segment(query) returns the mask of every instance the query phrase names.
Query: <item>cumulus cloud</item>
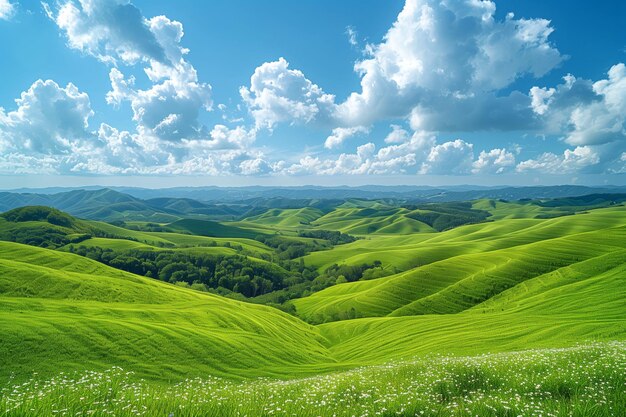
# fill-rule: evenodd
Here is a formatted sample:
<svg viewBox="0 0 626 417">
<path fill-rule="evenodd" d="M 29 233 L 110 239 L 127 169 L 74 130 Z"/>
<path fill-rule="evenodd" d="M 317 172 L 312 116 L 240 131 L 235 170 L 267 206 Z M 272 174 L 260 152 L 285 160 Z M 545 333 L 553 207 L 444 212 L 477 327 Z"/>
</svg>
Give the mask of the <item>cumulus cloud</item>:
<svg viewBox="0 0 626 417">
<path fill-rule="evenodd" d="M 125 77 L 120 67 L 113 67 L 110 71 L 111 90 L 106 97 L 107 103 L 117 106 L 126 101 L 130 103 L 137 126 L 134 132 L 120 130 L 105 123 L 92 129 L 88 123 L 93 114 L 88 95 L 70 83 L 64 88 L 51 81 L 37 81 L 16 100 L 17 108 L 11 111 L 0 110 L 0 171 L 14 173 L 78 173 L 155 175 L 164 174 L 195 174 L 210 175 L 261 172 L 263 165 L 242 162 L 264 158 L 262 154 L 244 149 L 252 144 L 257 136 L 254 129 L 217 125 L 210 129 L 198 122 L 201 109 L 207 110 L 211 107 L 210 86 L 199 82 L 194 68 L 183 58 L 187 51 L 179 43 L 182 37 L 182 25 L 161 16 L 143 22 L 152 31 L 167 60 L 161 61 L 155 56 L 137 47 L 136 59 L 128 59 L 128 50 L 99 45 L 85 43 L 85 51 L 93 55 L 109 54 L 119 63 L 142 62 L 151 85 L 145 89 L 136 89 L 134 77 Z M 84 3 L 80 6 L 85 13 L 104 13 L 104 1 L 95 5 Z M 110 8 L 116 9 L 120 2 L 106 2 Z M 118 39 L 101 37 L 101 42 Z M 59 8 L 70 6 L 66 3 Z"/>
<path fill-rule="evenodd" d="M 224 125 L 219 124 L 214 126 L 210 133 L 211 141 L 207 142 L 201 141 L 200 145 L 209 149 L 236 149 L 245 148 L 253 143 L 256 137 L 256 130 L 252 129 L 248 130 L 240 126 L 233 128 L 229 128 Z"/>
<path fill-rule="evenodd" d="M 105 97 L 110 106 L 130 105 L 136 127 L 133 131 L 120 130 L 105 123 L 93 127 L 88 124 L 93 115 L 88 95 L 72 84 L 62 87 L 51 81 L 37 81 L 18 99 L 14 110 L 0 109 L 0 170 L 120 174 L 294 175 L 499 174 L 508 172 L 585 173 L 626 171 L 626 67 L 619 63 L 609 70 L 606 78 L 595 82 L 566 75 L 558 86 L 535 86 L 526 93 L 509 90 L 519 77 L 542 77 L 565 59 L 549 40 L 553 29 L 547 19 L 496 18 L 493 1 L 406 0 L 405 6 L 380 43 L 367 45 L 355 67 L 362 86 L 340 103 L 283 58 L 257 66 L 247 86 L 239 88 L 242 104 L 219 105 L 225 123 L 206 126 L 201 121 L 203 112 L 213 110 L 211 86 L 203 82 L 187 58 L 189 50 L 183 46 L 184 25 L 165 16 L 147 18 L 128 0 L 62 0 L 50 5 L 43 3 L 47 14 L 61 30 L 69 47 L 108 65 L 111 89 Z M 392 122 L 388 135 L 335 156 L 319 154 L 301 157 L 297 162 L 278 161 L 253 148 L 260 131 L 271 130 L 281 123 L 328 128 L 325 149 L 338 149 L 350 138 L 367 133 L 380 121 Z M 474 145 L 461 139 L 441 143 L 436 140 L 437 131 L 519 130 L 557 136 L 572 149 L 544 153 L 535 158 L 519 161 L 521 154 L 498 145 L 481 151 L 475 158 Z M 15 13 L 14 3 L 0 0 L 0 19 Z M 239 118 L 241 109 L 248 110 L 254 125 L 244 126 Z M 359 43 L 354 28 L 346 28 L 348 39 L 354 47 Z M 142 67 L 146 80 L 136 70 L 132 76 L 129 66 Z"/>
<path fill-rule="evenodd" d="M 196 140 L 203 137 L 208 139 L 208 129 L 199 122 L 200 111 L 210 111 L 212 107 L 211 85 L 199 82 L 196 69 L 184 58 L 189 51 L 180 44 L 184 34 L 183 25 L 164 16 L 157 16 L 149 19 L 143 16 L 140 10 L 127 0 L 70 0 L 58 4 L 54 10 L 49 5 L 45 5 L 48 14 L 66 36 L 70 48 L 76 49 L 114 66 L 110 71 L 111 89 L 105 98 L 110 105 L 118 106 L 125 101 L 130 102 L 139 135 L 152 136 L 165 141 Z M 134 77 L 126 77 L 118 64 L 130 65 L 141 64 L 151 84 L 150 88 L 136 89 Z"/>
<path fill-rule="evenodd" d="M 549 106 L 553 100 L 553 96 L 556 91 L 554 88 L 540 88 L 535 86 L 530 89 L 531 103 L 531 107 L 534 112 L 539 115 L 543 115 L 547 111 Z"/>
<path fill-rule="evenodd" d="M 278 61 L 267 62 L 256 68 L 250 80 L 250 87 L 240 87 L 241 97 L 247 105 L 256 122 L 258 128 L 273 128 L 277 123 L 284 122 L 306 124 L 316 120 L 328 119 L 332 113 L 334 106 L 334 96 L 327 94 L 318 86 L 306 78 L 302 72 L 296 69 L 289 69 L 289 64 L 282 56 Z"/>
<path fill-rule="evenodd" d="M 118 69 L 114 68 L 110 70 L 110 77 L 112 89 L 107 95 L 107 101 L 111 104 L 118 104 L 125 100 L 130 102 L 133 113 L 133 120 L 137 122 L 138 129 L 144 134 L 151 134 L 168 141 L 179 141 L 183 139 L 196 139 L 200 137 L 206 137 L 206 131 L 198 120 L 201 110 L 210 110 L 212 105 L 211 96 L 211 88 L 208 84 L 198 83 L 196 71 L 184 61 L 169 77 L 145 90 L 133 89 L 134 79 L 126 79 Z"/>
<path fill-rule="evenodd" d="M 474 162 L 473 145 L 459 139 L 452 141 L 438 144 L 434 136 L 420 132 L 416 132 L 403 143 L 386 146 L 376 150 L 375 144 L 370 142 L 358 147 L 355 153 L 342 153 L 336 158 L 324 158 L 308 156 L 300 159 L 297 163 L 286 166 L 279 172 L 292 175 L 382 175 L 415 174 L 465 175 L 478 171 L 500 173 L 515 166 L 515 157 L 504 149 L 497 149 L 487 152 L 481 152 L 479 159 Z"/>
<path fill-rule="evenodd" d="M 241 174 L 247 176 L 268 174 L 273 170 L 272 166 L 265 160 L 261 158 L 251 159 L 242 161 L 239 166 Z"/>
<path fill-rule="evenodd" d="M 515 155 L 505 149 L 493 149 L 488 152 L 481 151 L 477 160 L 472 163 L 472 173 L 491 174 L 501 174 L 515 167 L 515 161 L 516 163 Z"/>
<path fill-rule="evenodd" d="M 358 134 L 368 133 L 369 129 L 365 127 L 361 126 L 354 127 L 342 128 L 341 127 L 333 129 L 331 135 L 327 137 L 324 144 L 325 148 L 330 149 L 336 148 L 340 146 L 345 140 Z"/>
<path fill-rule="evenodd" d="M 495 4 L 490 1 L 475 1 L 459 2 L 427 0 L 408 0 L 396 21 L 386 34 L 382 43 L 368 46 L 370 57 L 356 63 L 355 69 L 361 76 L 361 91 L 353 93 L 338 107 L 338 116 L 347 124 L 366 125 L 376 120 L 392 117 L 405 117 L 410 113 L 421 120 L 420 127 L 426 130 L 462 130 L 470 127 L 493 128 L 494 116 L 476 121 L 465 115 L 464 110 L 471 109 L 478 102 L 482 109 L 497 103 L 513 105 L 496 116 L 500 119 L 516 118 L 515 111 L 520 110 L 524 112 L 523 118 L 528 122 L 532 113 L 527 111 L 530 99 L 526 95 L 516 94 L 509 98 L 496 98 L 495 92 L 511 85 L 516 79 L 525 75 L 540 77 L 558 65 L 563 59 L 557 49 L 551 45 L 548 39 L 553 30 L 548 19 L 516 19 L 510 13 L 504 21 L 495 19 Z M 500 122 L 500 128 L 506 128 L 510 123 Z M 480 112 L 472 112 L 472 116 L 479 116 Z"/>
<path fill-rule="evenodd" d="M 69 47 L 93 56 L 104 62 L 116 63 L 120 60 L 125 63 L 134 63 L 141 60 L 145 61 L 152 60 L 163 62 L 167 60 L 163 46 L 158 42 L 154 33 L 150 30 L 149 23 L 143 16 L 140 10 L 127 0 L 81 0 L 77 2 L 69 1 L 59 3 L 57 10 L 53 10 L 47 3 L 43 3 L 48 15 L 66 35 Z"/>
<path fill-rule="evenodd" d="M 88 132 L 88 120 L 93 114 L 88 95 L 80 90 L 70 82 L 64 89 L 52 80 L 37 80 L 30 88 L 22 93 L 20 98 L 16 100 L 17 108 L 7 113 L 0 107 L 0 145 L 6 151 L 14 150 L 39 154 L 60 154 L 69 152 L 76 143 L 90 137 L 92 133 Z"/>
<path fill-rule="evenodd" d="M 537 114 L 542 116 L 546 131 L 559 134 L 563 133 L 568 144 L 578 146 L 597 145 L 626 140 L 626 66 L 621 63 L 610 68 L 607 78 L 594 82 L 577 78 L 571 75 L 564 76 L 564 82 L 555 88 L 545 88 L 533 87 L 530 92 L 534 102 L 533 109 Z"/>
<path fill-rule="evenodd" d="M 565 141 L 573 145 L 590 145 L 607 143 L 618 140 L 626 140 L 626 66 L 621 63 L 612 67 L 608 73 L 608 78 L 593 83 L 593 91 L 598 96 L 598 100 L 584 105 L 578 106 L 571 112 L 570 119 L 572 128 Z"/>
<path fill-rule="evenodd" d="M 16 10 L 16 6 L 8 0 L 0 0 L 0 20 L 10 20 L 14 15 Z"/>
<path fill-rule="evenodd" d="M 559 155 L 549 152 L 541 154 L 537 159 L 532 159 L 521 162 L 517 166 L 517 171 L 521 172 L 536 171 L 544 173 L 555 174 L 574 173 L 585 169 L 590 166 L 598 164 L 600 159 L 597 153 L 589 146 L 579 146 L 572 150 L 566 149 L 562 155 Z"/>
<path fill-rule="evenodd" d="M 473 151 L 473 144 L 468 143 L 460 139 L 453 140 L 439 145 L 433 146 L 426 160 L 422 165 L 420 171 L 421 174 L 441 174 L 445 175 L 456 174 L 467 174 L 471 171 L 474 156 Z"/>
<path fill-rule="evenodd" d="M 400 126 L 392 124 L 391 126 L 392 130 L 389 134 L 385 137 L 384 142 L 390 144 L 404 143 L 404 142 L 408 141 L 410 136 L 408 132 Z"/>
<path fill-rule="evenodd" d="M 518 164 L 518 169 L 523 170 L 535 169 L 550 172 L 573 172 L 577 170 L 600 172 L 623 172 L 625 163 L 619 158 L 626 148 L 626 67 L 622 62 L 611 67 L 607 74 L 607 78 L 596 81 L 581 79 L 569 74 L 563 77 L 563 83 L 553 87 L 533 87 L 530 92 L 533 102 L 532 109 L 539 117 L 544 132 L 562 136 L 565 143 L 576 147 L 564 151 L 563 156 L 552 153 L 545 153 L 538 158 Z"/>
</svg>

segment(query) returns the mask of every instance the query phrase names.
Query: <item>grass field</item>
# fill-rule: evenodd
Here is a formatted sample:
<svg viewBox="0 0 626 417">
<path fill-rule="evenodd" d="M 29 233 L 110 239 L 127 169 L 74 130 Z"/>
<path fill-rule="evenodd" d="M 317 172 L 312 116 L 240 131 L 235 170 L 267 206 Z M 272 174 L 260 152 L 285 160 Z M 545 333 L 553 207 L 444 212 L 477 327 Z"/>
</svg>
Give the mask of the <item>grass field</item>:
<svg viewBox="0 0 626 417">
<path fill-rule="evenodd" d="M 444 231 L 404 229 L 395 211 L 388 213 L 389 225 L 381 228 L 373 207 L 343 207 L 347 215 L 341 230 L 360 230 L 365 212 L 376 229 L 357 241 L 307 255 L 302 260 L 322 271 L 334 263 L 354 265 L 380 260 L 390 275 L 381 278 L 338 284 L 293 301 L 297 317 L 266 306 L 233 300 L 128 273 L 65 251 L 40 248 L 12 242 L 0 242 L 0 415 L 73 415 L 89 406 L 98 415 L 169 415 L 349 415 L 358 408 L 362 415 L 493 415 L 610 415 L 625 405 L 624 391 L 626 320 L 626 207 L 617 206 L 549 219 L 538 219 L 535 212 L 500 201 L 500 219 Z M 103 223 L 81 221 L 63 233 L 99 230 L 116 237 L 90 237 L 80 245 L 124 250 L 193 252 L 229 256 L 245 251 L 251 257 L 274 254 L 273 248 L 250 238 L 238 236 L 212 237 L 184 233 L 133 231 Z M 281 240 L 297 242 L 307 240 L 296 236 L 297 230 L 339 228 L 339 218 L 309 210 L 294 211 L 291 223 L 283 210 L 218 229 L 226 234 L 248 223 L 282 230 Z M 0 219 L 1 230 L 19 227 Z M 382 233 L 387 226 L 400 227 L 397 233 Z M 41 226 L 25 222 L 24 229 Z"/>
<path fill-rule="evenodd" d="M 114 368 L 100 373 L 66 374 L 47 380 L 34 379 L 20 385 L 7 385 L 0 400 L 0 416 L 78 415 L 155 416 L 356 416 L 541 416 L 614 417 L 626 408 L 626 345 L 618 343 L 579 346 L 565 349 L 549 349 L 465 357 L 436 356 L 400 362 L 391 362 L 381 366 L 360 368 L 344 372 L 287 381 L 261 379 L 244 382 L 232 382 L 218 378 L 188 379 L 172 386 L 162 386 L 136 380 L 121 368 Z"/>
<path fill-rule="evenodd" d="M 85 369 L 102 370 L 114 363 L 136 371 L 143 376 L 159 379 L 183 378 L 188 375 L 218 374 L 242 377 L 248 375 L 285 375 L 296 365 L 310 366 L 331 361 L 317 329 L 273 308 L 234 301 L 217 296 L 190 290 L 123 272 L 79 256 L 12 243 L 0 242 L 0 332 L 3 336 L 0 342 L 0 381 L 6 380 L 11 374 L 24 376 L 34 372 L 51 375 L 62 369 L 67 371 Z"/>
<path fill-rule="evenodd" d="M 623 207 L 593 211 L 591 213 L 546 220 L 510 220 L 459 227 L 448 232 L 433 234 L 431 239 L 418 235 L 414 243 L 405 237 L 382 239 L 374 238 L 341 246 L 329 251 L 310 254 L 304 261 L 324 267 L 343 258 L 344 262 L 356 264 L 368 259 L 382 261 L 383 265 L 399 267 L 408 271 L 378 279 L 337 285 L 293 302 L 300 314 L 311 319 L 317 316 L 317 321 L 353 310 L 361 316 L 402 315 L 456 313 L 475 306 L 506 290 L 533 278 L 541 276 L 572 264 L 593 265 L 583 261 L 614 252 L 622 254 L 626 246 L 626 213 Z M 391 251 L 388 242 L 393 239 L 399 242 Z M 596 273 L 592 267 L 587 275 L 592 276 Z M 371 246 L 382 249 L 367 251 Z"/>
</svg>

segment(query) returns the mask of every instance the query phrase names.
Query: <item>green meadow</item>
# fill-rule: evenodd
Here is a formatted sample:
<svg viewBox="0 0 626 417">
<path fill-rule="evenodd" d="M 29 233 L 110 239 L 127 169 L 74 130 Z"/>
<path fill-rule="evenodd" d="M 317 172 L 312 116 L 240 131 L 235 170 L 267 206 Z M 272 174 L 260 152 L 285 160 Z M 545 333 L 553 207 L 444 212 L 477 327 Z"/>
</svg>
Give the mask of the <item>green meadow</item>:
<svg viewBox="0 0 626 417">
<path fill-rule="evenodd" d="M 478 200 L 463 203 L 410 205 L 386 201 L 346 200 L 330 206 L 255 209 L 231 222 L 193 216 L 145 223 L 143 207 L 135 221 L 109 223 L 77 218 L 47 207 L 18 208 L 0 216 L 0 416 L 42 415 L 285 416 L 417 415 L 502 416 L 533 415 L 614 416 L 626 407 L 626 207 L 604 198 L 564 202 Z"/>
</svg>

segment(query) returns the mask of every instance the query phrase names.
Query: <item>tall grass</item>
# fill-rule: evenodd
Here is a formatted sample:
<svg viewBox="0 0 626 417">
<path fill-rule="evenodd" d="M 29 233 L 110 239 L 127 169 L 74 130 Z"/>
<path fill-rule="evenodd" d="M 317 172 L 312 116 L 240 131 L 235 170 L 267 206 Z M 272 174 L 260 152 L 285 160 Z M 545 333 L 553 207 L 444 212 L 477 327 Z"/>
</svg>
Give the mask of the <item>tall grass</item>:
<svg viewBox="0 0 626 417">
<path fill-rule="evenodd" d="M 258 379 L 246 382 L 233 382 L 217 378 L 191 379 L 171 386 L 150 384 L 117 367 L 105 372 L 89 372 L 71 375 L 62 374 L 47 380 L 32 379 L 24 384 L 9 384 L 1 389 L 0 416 L 156 416 L 179 417 L 204 416 L 507 416 L 617 416 L 626 409 L 626 342 L 613 342 L 585 345 L 563 349 L 547 349 L 467 357 L 433 356 L 302 379 L 290 380 Z"/>
</svg>

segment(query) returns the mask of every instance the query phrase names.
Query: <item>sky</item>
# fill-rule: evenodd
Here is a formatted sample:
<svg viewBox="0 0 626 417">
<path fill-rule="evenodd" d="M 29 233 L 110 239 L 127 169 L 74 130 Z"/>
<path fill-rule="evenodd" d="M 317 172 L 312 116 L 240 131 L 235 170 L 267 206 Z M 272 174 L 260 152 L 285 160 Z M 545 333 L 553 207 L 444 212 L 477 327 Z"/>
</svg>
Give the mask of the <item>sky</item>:
<svg viewBox="0 0 626 417">
<path fill-rule="evenodd" d="M 197 1 L 133 0 L 0 0 L 0 188 L 93 185 L 174 186 L 227 185 L 361 185 L 365 184 L 478 185 L 626 184 L 626 9 L 626 2 L 608 0 L 555 2 L 540 0 L 349 0 Z"/>
</svg>

